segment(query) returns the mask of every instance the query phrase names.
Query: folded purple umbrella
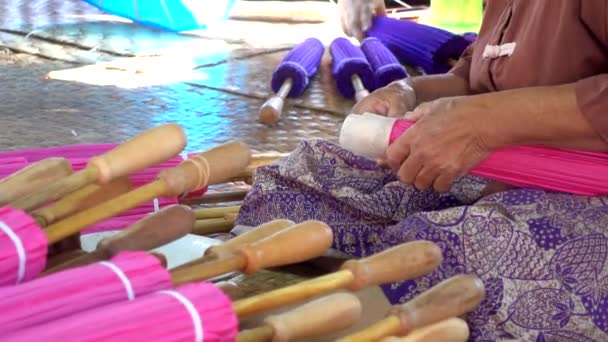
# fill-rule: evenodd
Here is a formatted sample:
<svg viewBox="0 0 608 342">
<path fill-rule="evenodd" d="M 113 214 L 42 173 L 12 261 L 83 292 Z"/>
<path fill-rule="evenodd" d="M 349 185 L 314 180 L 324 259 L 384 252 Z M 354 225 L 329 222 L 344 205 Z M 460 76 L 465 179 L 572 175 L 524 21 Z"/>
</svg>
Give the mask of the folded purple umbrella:
<svg viewBox="0 0 608 342">
<path fill-rule="evenodd" d="M 363 89 L 355 89 L 355 87 L 359 88 L 363 87 L 368 90 L 372 90 L 374 85 L 374 80 L 372 68 L 361 48 L 354 45 L 347 39 L 341 37 L 335 39 L 330 46 L 330 50 L 332 57 L 332 73 L 339 91 L 344 97 L 351 98 L 355 97 L 356 93 L 361 93 Z M 361 84 L 359 85 L 359 79 Z"/>
<path fill-rule="evenodd" d="M 274 92 L 277 94 L 287 79 L 291 79 L 292 85 L 288 95 L 290 97 L 300 97 L 307 87 L 310 81 L 315 75 L 319 67 L 324 51 L 324 47 L 320 40 L 313 38 L 309 38 L 295 47 L 287 54 L 272 75 L 271 85 Z"/>
<path fill-rule="evenodd" d="M 361 48 L 372 67 L 374 74 L 374 87 L 377 88 L 383 87 L 394 81 L 408 77 L 407 72 L 390 50 L 379 40 L 373 37 L 368 37 L 362 43 Z"/>
<path fill-rule="evenodd" d="M 302 95 L 317 72 L 324 52 L 324 46 L 318 39 L 310 38 L 304 41 L 292 49 L 283 59 L 272 75 L 271 86 L 275 94 L 262 105 L 259 111 L 259 117 L 262 122 L 268 125 L 274 125 L 278 120 L 281 115 L 284 103 L 285 97 L 298 97 Z"/>
<path fill-rule="evenodd" d="M 469 44 L 472 44 L 477 39 L 478 35 L 477 33 L 472 32 L 469 32 L 462 34 L 463 38 L 469 42 Z"/>
<path fill-rule="evenodd" d="M 417 23 L 412 21 L 400 20 L 381 16 L 374 18 L 372 27 L 367 32 L 367 36 L 377 38 L 387 47 L 404 63 L 409 65 L 421 67 L 428 74 L 446 73 L 451 67 L 449 63 L 449 59 L 458 59 L 466 48 L 471 44 L 470 40 L 460 35 L 457 35 L 441 29 Z"/>
</svg>

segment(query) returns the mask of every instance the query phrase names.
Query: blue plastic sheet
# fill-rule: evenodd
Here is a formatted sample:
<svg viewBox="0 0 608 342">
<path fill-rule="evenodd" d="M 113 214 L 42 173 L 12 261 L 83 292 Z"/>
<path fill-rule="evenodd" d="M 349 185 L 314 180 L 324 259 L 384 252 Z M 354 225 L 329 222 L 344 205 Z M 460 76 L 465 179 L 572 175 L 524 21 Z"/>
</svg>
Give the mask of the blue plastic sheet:
<svg viewBox="0 0 608 342">
<path fill-rule="evenodd" d="M 206 28 L 209 24 L 225 19 L 237 0 L 82 0 L 92 5 L 107 13 L 129 19 L 139 24 L 174 31 L 184 31 L 202 29 Z"/>
</svg>

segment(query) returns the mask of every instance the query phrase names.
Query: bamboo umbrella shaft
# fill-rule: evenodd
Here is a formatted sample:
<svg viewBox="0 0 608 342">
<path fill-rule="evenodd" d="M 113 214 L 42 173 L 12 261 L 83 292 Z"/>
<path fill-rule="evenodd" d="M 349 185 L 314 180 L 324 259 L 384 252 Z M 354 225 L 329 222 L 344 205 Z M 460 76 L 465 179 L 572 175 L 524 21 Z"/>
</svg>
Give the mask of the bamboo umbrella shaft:
<svg viewBox="0 0 608 342">
<path fill-rule="evenodd" d="M 37 208 L 46 203 L 59 199 L 65 195 L 73 192 L 81 188 L 83 184 L 89 184 L 95 182 L 99 175 L 99 170 L 93 166 L 87 166 L 86 168 L 73 174 L 59 182 L 51 183 L 43 192 L 35 193 L 29 196 L 24 197 L 12 203 L 11 206 L 26 211 L 30 211 Z"/>
<path fill-rule="evenodd" d="M 204 196 L 197 198 L 185 199 L 181 200 L 182 203 L 191 205 L 204 204 L 211 204 L 227 202 L 231 202 L 242 201 L 246 196 L 249 192 L 249 190 L 238 190 L 234 191 L 228 191 L 215 193 L 205 194 Z"/>
<path fill-rule="evenodd" d="M 197 220 L 205 219 L 218 218 L 224 217 L 225 214 L 228 213 L 238 212 L 240 210 L 240 206 L 227 206 L 225 207 L 220 207 L 210 208 L 198 209 L 194 210 L 195 215 Z"/>
<path fill-rule="evenodd" d="M 214 277 L 223 274 L 244 269 L 247 265 L 247 259 L 244 255 L 236 254 L 231 257 L 218 260 L 212 260 L 208 262 L 195 265 L 187 268 L 175 269 L 171 274 L 174 285 L 180 285 L 186 283 Z"/>
<path fill-rule="evenodd" d="M 386 336 L 388 331 L 398 333 L 401 329 L 401 322 L 399 318 L 395 316 L 390 316 L 386 318 L 377 322 L 363 330 L 359 332 L 344 338 L 337 341 L 342 342 L 357 342 L 378 341 Z"/>
<path fill-rule="evenodd" d="M 415 241 L 393 247 L 364 259 L 347 261 L 341 266 L 341 270 L 327 275 L 273 291 L 254 296 L 234 303 L 234 308 L 238 316 L 244 316 L 296 302 L 335 290 L 346 289 L 353 291 L 358 291 L 370 286 L 412 279 L 431 272 L 437 268 L 442 259 L 441 250 L 436 244 L 426 241 Z"/>
<path fill-rule="evenodd" d="M 0 206 L 13 202 L 21 198 L 29 195 L 48 185 L 58 181 L 72 174 L 73 172 L 71 163 L 66 158 L 47 158 L 34 163 L 0 180 Z"/>
<path fill-rule="evenodd" d="M 49 244 L 56 242 L 72 235 L 84 228 L 101 221 L 133 208 L 145 202 L 150 201 L 162 194 L 166 193 L 170 190 L 168 184 L 162 180 L 156 180 L 125 194 L 119 196 L 110 201 L 105 202 L 95 207 L 80 212 L 63 220 L 48 226 L 45 230 Z"/>
<path fill-rule="evenodd" d="M 274 329 L 267 325 L 263 325 L 252 329 L 245 330 L 239 333 L 236 340 L 238 342 L 261 342 L 272 341 L 274 334 Z"/>
<path fill-rule="evenodd" d="M 330 227 L 324 223 L 317 221 L 311 220 L 290 227 L 258 241 L 238 248 L 234 253 L 223 258 L 187 267 L 176 268 L 172 272 L 172 277 L 175 284 L 210 278 L 215 276 L 234 271 L 238 271 L 250 274 L 260 269 L 297 263 L 312 259 L 321 255 L 331 246 L 333 235 Z"/>
<path fill-rule="evenodd" d="M 263 312 L 274 308 L 288 305 L 294 303 L 325 293 L 339 289 L 347 288 L 355 279 L 353 274 L 347 270 L 343 270 L 313 279 L 304 281 L 294 285 L 264 293 L 251 297 L 236 301 L 233 305 L 235 311 L 239 317 L 245 317 L 259 312 Z"/>
<path fill-rule="evenodd" d="M 81 249 L 75 249 L 57 255 L 51 258 L 47 261 L 46 269 L 48 270 L 60 264 L 62 264 L 71 260 L 82 256 L 88 254 L 88 253 Z"/>
<path fill-rule="evenodd" d="M 90 184 L 66 196 L 49 206 L 41 208 L 31 213 L 41 227 L 45 227 L 56 221 L 66 217 L 76 212 L 87 209 L 91 207 L 132 190 L 132 184 L 127 176 L 116 179 L 106 185 Z"/>
<path fill-rule="evenodd" d="M 200 220 L 196 220 L 193 228 L 192 233 L 196 235 L 209 235 L 211 234 L 229 232 L 234 226 L 234 221 L 225 219 L 224 216 L 220 218 L 213 218 Z"/>
</svg>

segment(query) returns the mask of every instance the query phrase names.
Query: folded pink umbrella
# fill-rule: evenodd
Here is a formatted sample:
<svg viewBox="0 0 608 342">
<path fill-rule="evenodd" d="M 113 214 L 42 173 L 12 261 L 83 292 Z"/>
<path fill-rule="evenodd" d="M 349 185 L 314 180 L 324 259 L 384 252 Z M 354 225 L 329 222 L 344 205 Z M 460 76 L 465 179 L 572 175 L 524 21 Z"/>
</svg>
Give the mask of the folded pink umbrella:
<svg viewBox="0 0 608 342">
<path fill-rule="evenodd" d="M 95 224 L 82 231 L 82 235 L 99 232 L 125 229 L 129 226 L 142 219 L 149 214 L 156 212 L 163 208 L 171 205 L 175 205 L 179 203 L 177 199 L 161 198 L 157 198 L 155 201 L 141 205 L 135 208 L 129 210 L 116 216 L 101 222 Z"/>
<path fill-rule="evenodd" d="M 42 230 L 31 217 L 22 211 L 6 207 L 0 208 L 0 286 L 13 285 L 21 283 L 36 277 L 45 267 L 46 263 L 47 245 L 47 241 L 46 236 Z M 3 302 L 6 298 L 4 296 L 0 296 Z"/>
<path fill-rule="evenodd" d="M 94 308 L 121 301 L 132 300 L 137 297 L 162 289 L 171 287 L 171 280 L 169 275 L 157 258 L 147 253 L 141 252 L 122 252 L 108 261 L 101 262 L 56 273 L 30 281 L 21 285 L 0 288 L 0 313 L 0 330 L 3 334 L 54 320 Z"/>
<path fill-rule="evenodd" d="M 16 164 L 26 164 L 28 163 L 27 159 L 23 157 L 16 156 L 14 157 L 0 157 L 0 166 L 6 166 Z"/>
<path fill-rule="evenodd" d="M 201 282 L 184 285 L 174 290 L 160 291 L 131 301 L 118 303 L 78 314 L 3 336 L 11 342 L 28 341 L 60 341 L 64 342 L 77 341 L 181 341 L 230 342 L 235 341 L 238 330 L 238 321 L 230 300 L 221 290 L 209 283 Z"/>
<path fill-rule="evenodd" d="M 581 195 L 595 196 L 608 194 L 608 153 L 603 153 L 529 146 L 518 146 L 496 150 L 469 172 L 474 175 L 485 177 L 517 186 L 539 188 Z M 341 146 L 354 152 L 372 158 L 383 158 L 387 147 L 409 128 L 414 124 L 409 121 L 366 113 L 362 115 L 350 114 L 344 122 L 339 137 Z"/>
<path fill-rule="evenodd" d="M 30 162 L 35 162 L 50 157 L 63 157 L 67 159 L 73 158 L 77 159 L 80 158 L 87 158 L 107 152 L 119 144 L 83 144 L 81 145 L 72 145 L 38 148 L 0 152 L 0 158 L 8 158 L 17 157 L 24 158 Z"/>
</svg>

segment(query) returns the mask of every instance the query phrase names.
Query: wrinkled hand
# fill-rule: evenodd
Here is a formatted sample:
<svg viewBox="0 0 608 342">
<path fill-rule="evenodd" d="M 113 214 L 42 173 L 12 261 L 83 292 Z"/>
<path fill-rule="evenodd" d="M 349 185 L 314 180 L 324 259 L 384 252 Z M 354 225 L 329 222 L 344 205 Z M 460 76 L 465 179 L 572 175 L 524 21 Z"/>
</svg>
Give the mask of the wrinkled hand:
<svg viewBox="0 0 608 342">
<path fill-rule="evenodd" d="M 488 155 L 489 149 L 481 136 L 476 115 L 484 114 L 470 105 L 467 97 L 445 98 L 422 104 L 413 111 L 406 114 L 405 119 L 417 122 L 388 147 L 385 163 L 397 173 L 401 181 L 407 184 L 413 184 L 418 190 L 425 190 L 431 188 L 439 192 L 446 192 L 450 190 L 454 181 L 463 176 Z"/>
<path fill-rule="evenodd" d="M 346 34 L 359 40 L 364 39 L 366 31 L 371 27 L 372 19 L 375 15 L 386 15 L 385 5 L 383 0 L 338 0 L 338 10 L 343 30 Z"/>
<path fill-rule="evenodd" d="M 416 102 L 416 96 L 413 88 L 410 87 L 405 80 L 400 80 L 378 89 L 367 96 L 360 101 L 352 108 L 351 113 L 360 114 L 367 112 L 390 117 L 402 117 L 408 112 L 414 109 Z"/>
</svg>

